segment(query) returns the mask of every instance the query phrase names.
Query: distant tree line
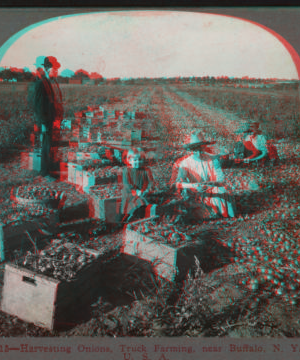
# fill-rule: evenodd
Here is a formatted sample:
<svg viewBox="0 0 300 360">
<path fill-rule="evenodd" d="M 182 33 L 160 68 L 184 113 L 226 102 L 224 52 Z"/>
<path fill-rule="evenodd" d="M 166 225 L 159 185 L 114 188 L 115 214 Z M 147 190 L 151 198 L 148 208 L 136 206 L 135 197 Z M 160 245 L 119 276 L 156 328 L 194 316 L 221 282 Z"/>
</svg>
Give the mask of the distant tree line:
<svg viewBox="0 0 300 360">
<path fill-rule="evenodd" d="M 276 85 L 277 88 L 283 89 L 293 87 L 298 87 L 300 81 L 279 81 L 276 79 L 265 79 L 251 78 L 247 76 L 236 78 L 226 76 L 216 77 L 211 76 L 193 77 L 182 77 L 160 78 L 105 78 L 96 72 L 92 72 L 90 73 L 83 69 L 75 71 L 64 69 L 57 78 L 59 83 L 68 83 L 72 80 L 79 80 L 83 83 L 89 80 L 92 80 L 94 84 L 107 84 L 111 85 L 126 84 L 130 85 L 149 84 L 190 84 L 211 86 L 215 85 L 224 86 L 246 87 L 255 86 L 264 86 L 269 84 Z M 33 82 L 36 78 L 36 74 L 27 68 L 21 69 L 11 67 L 9 68 L 0 68 L 0 81 L 9 82 L 13 81 L 22 82 Z"/>
</svg>

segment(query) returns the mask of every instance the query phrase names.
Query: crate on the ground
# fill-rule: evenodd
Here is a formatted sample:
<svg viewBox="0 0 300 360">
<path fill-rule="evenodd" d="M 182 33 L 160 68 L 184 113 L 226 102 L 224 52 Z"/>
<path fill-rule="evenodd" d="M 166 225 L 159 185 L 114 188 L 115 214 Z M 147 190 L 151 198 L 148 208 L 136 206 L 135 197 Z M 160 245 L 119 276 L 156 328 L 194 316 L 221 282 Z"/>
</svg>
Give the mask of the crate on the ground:
<svg viewBox="0 0 300 360">
<path fill-rule="evenodd" d="M 28 157 L 28 170 L 32 170 L 39 171 L 41 170 L 41 151 L 39 150 L 35 150 L 37 151 L 29 152 Z"/>
<path fill-rule="evenodd" d="M 68 170 L 68 174 L 67 181 L 72 184 L 75 184 L 76 180 L 76 170 L 77 164 L 75 163 L 68 162 L 67 165 Z"/>
<path fill-rule="evenodd" d="M 31 270 L 10 263 L 5 265 L 4 282 L 2 293 L 1 310 L 7 313 L 18 317 L 23 320 L 51 330 L 68 327 L 75 324 L 74 318 L 81 305 L 89 303 L 91 296 L 101 277 L 101 259 L 100 252 L 93 250 L 87 250 L 95 256 L 95 260 L 80 270 L 76 277 L 73 281 L 63 281 L 47 276 L 41 275 Z"/>
<path fill-rule="evenodd" d="M 141 135 L 142 131 L 140 130 L 134 129 L 136 130 L 124 130 L 126 131 L 122 132 L 123 136 L 123 139 L 129 141 L 141 141 Z"/>
<path fill-rule="evenodd" d="M 90 129 L 90 140 L 94 142 L 98 142 L 100 137 L 100 142 L 101 140 L 101 131 L 102 131 L 101 127 L 97 126 L 92 126 Z"/>
<path fill-rule="evenodd" d="M 77 185 L 80 187 L 82 187 L 82 180 L 83 174 L 82 169 L 83 171 L 83 165 L 81 165 L 75 162 L 69 162 L 67 166 L 68 166 L 68 182 L 72 184 Z"/>
<path fill-rule="evenodd" d="M 74 184 L 82 188 L 83 184 L 83 172 L 88 170 L 91 165 L 96 168 L 97 167 L 102 167 L 103 165 L 103 161 L 105 160 L 97 159 L 84 159 L 80 160 L 77 160 L 73 162 L 69 162 L 68 165 L 68 182 L 72 184 Z"/>
<path fill-rule="evenodd" d="M 143 219 L 126 226 L 124 231 L 122 252 L 126 254 L 139 257 L 138 258 L 146 260 L 152 263 L 154 270 L 157 275 L 170 281 L 174 281 L 185 274 L 189 265 L 193 263 L 193 259 L 191 255 L 189 246 L 185 244 L 177 247 L 174 247 L 168 244 L 160 243 L 149 235 L 145 235 L 131 229 L 132 225 L 142 224 L 149 221 L 149 217 L 148 219 Z"/>
<path fill-rule="evenodd" d="M 83 125 L 80 127 L 79 138 L 81 140 L 90 140 L 90 136 L 91 134 L 90 130 L 90 126 Z"/>
<path fill-rule="evenodd" d="M 75 174 L 75 184 L 77 188 L 81 189 L 83 185 L 83 165 L 77 165 Z"/>
<path fill-rule="evenodd" d="M 95 218 L 103 220 L 109 223 L 117 223 L 121 221 L 121 202 L 122 198 L 121 193 L 121 184 L 109 184 L 107 185 L 100 185 L 92 187 L 89 191 L 90 195 L 89 200 L 89 216 Z M 109 189 L 116 187 L 116 191 L 109 192 Z"/>
<path fill-rule="evenodd" d="M 85 150 L 91 145 L 92 145 L 98 141 L 86 140 L 79 140 L 78 145 L 78 147 L 80 151 Z"/>
<path fill-rule="evenodd" d="M 24 252 L 28 250 L 35 251 L 35 246 L 39 249 L 43 248 L 44 245 L 45 235 L 42 231 L 42 229 L 47 231 L 51 233 L 55 231 L 56 226 L 59 221 L 59 215 L 57 211 L 55 211 L 46 218 L 44 217 L 37 217 L 30 221 L 25 221 L 21 223 L 13 223 L 5 225 L 2 223 L 0 223 L 0 261 L 12 260 L 16 256 L 15 252 Z M 29 234 L 29 237 L 26 232 L 26 230 Z"/>
<path fill-rule="evenodd" d="M 76 160 L 99 160 L 100 158 L 100 154 L 98 153 L 82 152 L 77 152 L 76 155 Z"/>
<path fill-rule="evenodd" d="M 83 170 L 83 176 L 82 183 L 83 191 L 86 193 L 90 193 L 90 188 L 96 185 L 107 184 L 109 184 L 121 181 L 120 176 L 119 174 L 113 173 L 109 175 L 99 176 L 96 172 L 92 172 Z"/>
</svg>

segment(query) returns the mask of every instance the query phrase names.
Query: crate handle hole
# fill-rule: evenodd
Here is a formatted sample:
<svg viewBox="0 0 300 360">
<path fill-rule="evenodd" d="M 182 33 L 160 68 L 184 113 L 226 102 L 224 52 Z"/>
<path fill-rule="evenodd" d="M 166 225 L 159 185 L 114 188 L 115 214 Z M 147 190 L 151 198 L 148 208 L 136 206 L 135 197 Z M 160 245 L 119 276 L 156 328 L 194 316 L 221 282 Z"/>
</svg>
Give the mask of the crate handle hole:
<svg viewBox="0 0 300 360">
<path fill-rule="evenodd" d="M 33 285 L 36 285 L 36 280 L 26 276 L 23 276 L 22 279 L 22 281 Z"/>
</svg>

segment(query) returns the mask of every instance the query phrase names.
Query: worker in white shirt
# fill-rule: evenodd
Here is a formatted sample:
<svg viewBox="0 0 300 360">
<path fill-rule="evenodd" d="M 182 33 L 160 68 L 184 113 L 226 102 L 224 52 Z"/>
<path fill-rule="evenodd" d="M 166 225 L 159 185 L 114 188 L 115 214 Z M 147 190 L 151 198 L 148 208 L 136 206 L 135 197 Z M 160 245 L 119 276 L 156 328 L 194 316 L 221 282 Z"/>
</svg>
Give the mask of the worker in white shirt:
<svg viewBox="0 0 300 360">
<path fill-rule="evenodd" d="M 191 216 L 195 219 L 207 219 L 223 217 L 235 217 L 235 211 L 234 200 L 227 189 L 224 184 L 224 177 L 217 154 L 211 147 L 216 142 L 205 142 L 199 131 L 192 133 L 188 140 L 183 146 L 184 149 L 191 152 L 191 155 L 183 159 L 179 166 L 176 182 L 177 189 L 181 189 L 185 200 L 185 205 Z"/>
</svg>

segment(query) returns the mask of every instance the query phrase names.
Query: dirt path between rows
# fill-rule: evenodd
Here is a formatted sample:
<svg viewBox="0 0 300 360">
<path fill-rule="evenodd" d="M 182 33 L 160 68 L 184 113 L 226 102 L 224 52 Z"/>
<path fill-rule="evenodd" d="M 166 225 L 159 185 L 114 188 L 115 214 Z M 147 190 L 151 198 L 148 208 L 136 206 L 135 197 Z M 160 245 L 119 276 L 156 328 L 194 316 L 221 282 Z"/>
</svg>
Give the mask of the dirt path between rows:
<svg viewBox="0 0 300 360">
<path fill-rule="evenodd" d="M 216 133 L 224 140 L 229 144 L 231 144 L 235 141 L 237 137 L 235 133 L 237 130 L 241 128 L 241 119 L 233 113 L 230 113 L 220 109 L 214 108 L 206 104 L 196 97 L 175 88 L 164 88 L 165 91 L 168 97 L 169 97 L 177 104 L 179 104 L 186 108 L 188 111 L 193 112 L 194 116 L 198 117 L 203 123 L 207 125 L 211 125 Z M 195 126 L 199 125 L 199 121 L 195 122 Z"/>
</svg>

